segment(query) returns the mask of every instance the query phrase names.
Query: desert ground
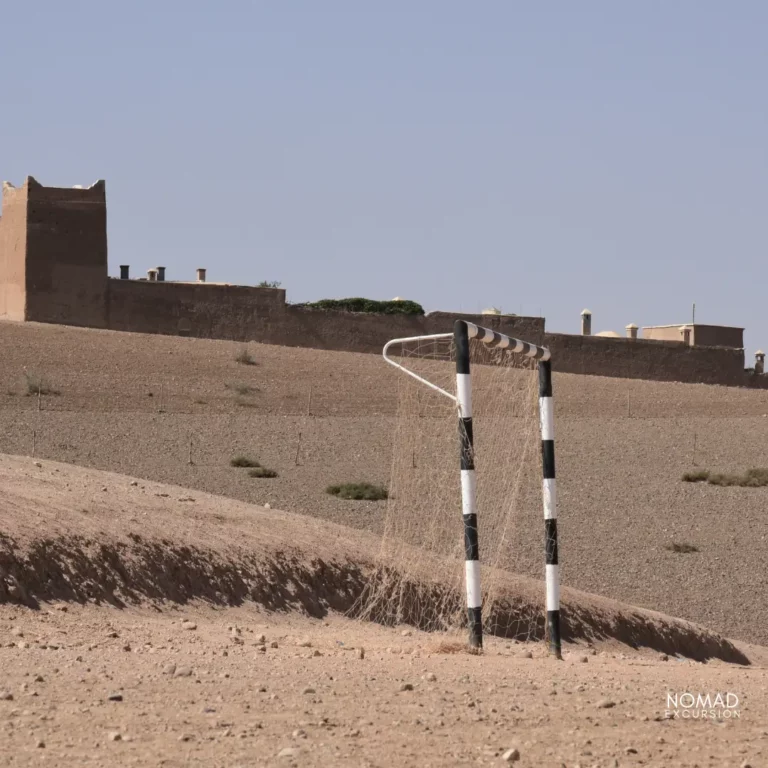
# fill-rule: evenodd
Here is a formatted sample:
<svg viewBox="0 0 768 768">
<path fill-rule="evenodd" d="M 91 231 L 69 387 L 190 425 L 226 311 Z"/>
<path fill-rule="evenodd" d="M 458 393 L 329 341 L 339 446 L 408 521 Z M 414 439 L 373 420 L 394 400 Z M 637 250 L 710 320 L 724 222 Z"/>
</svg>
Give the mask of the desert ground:
<svg viewBox="0 0 768 768">
<path fill-rule="evenodd" d="M 325 765 L 718 766 L 761 766 L 768 763 L 768 606 L 765 571 L 765 489 L 716 487 L 680 481 L 691 468 L 732 471 L 768 465 L 768 392 L 555 374 L 555 390 L 565 653 L 562 662 L 549 657 L 538 626 L 525 635 L 487 636 L 482 655 L 468 653 L 461 635 L 428 633 L 408 624 L 385 626 L 355 618 L 361 593 L 376 565 L 387 503 L 338 500 L 324 492 L 328 484 L 349 481 L 390 482 L 399 375 L 376 356 L 0 322 L 0 765 L 155 765 L 176 766 Z M 494 580 L 509 615 L 541 606 L 541 502 L 534 487 L 519 523 L 532 555 Z M 735 695 L 739 714 L 669 713 L 667 695 Z M 248 455 L 279 473 L 274 479 L 253 478 L 229 462 L 236 455 Z M 425 557 L 416 578 L 437 579 L 434 563 Z M 668 547 L 680 541 L 697 550 L 679 554 Z"/>
<path fill-rule="evenodd" d="M 131 334 L 30 324 L 0 323 L 0 453 L 50 459 L 177 485 L 381 533 L 386 503 L 342 501 L 325 493 L 327 484 L 362 480 L 382 484 L 389 482 L 399 375 L 377 356 L 248 344 L 255 366 L 236 362 L 245 345 L 227 342 Z M 768 578 L 764 569 L 768 518 L 765 514 L 766 489 L 726 488 L 680 482 L 683 473 L 695 468 L 739 472 L 754 466 L 768 466 L 768 391 L 554 374 L 555 386 L 561 575 L 565 585 L 702 623 L 730 637 L 754 643 L 768 643 Z M 531 557 L 520 561 L 519 571 L 540 579 L 541 498 L 535 488 L 523 523 Z M 228 464 L 236 454 L 248 454 L 279 473 L 274 480 L 256 480 Z M 25 375 L 43 379 L 58 395 L 27 397 Z M 667 549 L 674 542 L 693 544 L 699 551 L 683 555 Z M 251 387 L 244 397 L 233 388 Z"/>
<path fill-rule="evenodd" d="M 422 632 L 410 626 L 385 627 L 345 617 L 376 550 L 376 536 L 333 523 L 121 475 L 21 457 L 1 457 L 3 537 L 0 543 L 0 765 L 324 766 L 463 765 L 578 766 L 762 766 L 768 752 L 768 652 L 763 648 L 730 641 L 686 622 L 568 589 L 564 591 L 564 617 L 574 635 L 560 662 L 550 657 L 542 643 L 487 637 L 483 655 L 467 654 L 461 638 Z M 737 695 L 739 717 L 692 719 L 668 711 L 667 694 L 688 692 Z M 525 594 L 526 584 L 511 581 L 511 592 Z"/>
</svg>

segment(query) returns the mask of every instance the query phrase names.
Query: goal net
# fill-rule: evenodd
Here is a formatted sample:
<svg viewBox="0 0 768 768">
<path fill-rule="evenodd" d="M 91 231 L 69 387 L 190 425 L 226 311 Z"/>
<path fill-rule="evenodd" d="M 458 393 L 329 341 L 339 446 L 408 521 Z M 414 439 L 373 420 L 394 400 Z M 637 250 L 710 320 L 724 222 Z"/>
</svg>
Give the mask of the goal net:
<svg viewBox="0 0 768 768">
<path fill-rule="evenodd" d="M 424 381 L 402 373 L 398 378 L 399 393 L 389 497 L 378 564 L 358 608 L 366 618 L 390 624 L 409 623 L 431 631 L 458 632 L 467 626 L 465 563 L 456 389 L 456 349 L 454 337 L 408 339 L 390 348 L 390 359 Z M 524 589 L 525 579 L 515 579 L 514 574 L 541 579 L 544 573 L 542 522 L 541 471 L 537 361 L 472 339 L 470 350 L 477 522 L 482 592 L 483 633 L 522 638 L 541 635 L 544 619 L 544 589 Z"/>
</svg>

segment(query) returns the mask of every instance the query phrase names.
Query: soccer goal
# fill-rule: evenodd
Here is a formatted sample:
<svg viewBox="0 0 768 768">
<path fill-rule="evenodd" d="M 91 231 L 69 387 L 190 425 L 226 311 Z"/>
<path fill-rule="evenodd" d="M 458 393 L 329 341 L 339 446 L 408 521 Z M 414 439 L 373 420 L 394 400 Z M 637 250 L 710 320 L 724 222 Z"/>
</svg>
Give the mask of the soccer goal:
<svg viewBox="0 0 768 768">
<path fill-rule="evenodd" d="M 502 574 L 540 572 L 540 553 L 537 566 L 532 566 L 531 508 L 537 506 L 540 532 L 541 500 L 536 504 L 530 492 L 535 483 L 543 494 L 545 529 L 545 631 L 552 654 L 561 655 L 553 416 L 550 350 L 462 320 L 456 320 L 453 333 L 393 339 L 383 349 L 384 360 L 404 374 L 401 379 L 390 499 L 385 520 L 378 583 L 369 593 L 369 613 L 392 621 L 407 620 L 435 629 L 468 625 L 470 646 L 482 648 L 484 627 L 492 632 L 499 613 L 494 607 Z M 463 574 L 458 574 L 451 564 L 463 559 Z M 438 584 L 455 583 L 456 590 L 429 587 Z M 458 525 L 459 507 L 463 523 L 463 546 Z M 529 616 L 532 627 L 543 614 Z M 457 604 L 463 593 L 464 605 Z"/>
</svg>

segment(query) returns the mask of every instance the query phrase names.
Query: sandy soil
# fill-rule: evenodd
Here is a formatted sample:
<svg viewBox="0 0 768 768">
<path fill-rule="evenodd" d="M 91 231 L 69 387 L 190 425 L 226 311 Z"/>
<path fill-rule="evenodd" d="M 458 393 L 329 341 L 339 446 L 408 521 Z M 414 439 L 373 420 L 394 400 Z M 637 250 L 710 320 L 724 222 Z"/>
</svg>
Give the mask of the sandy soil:
<svg viewBox="0 0 768 768">
<path fill-rule="evenodd" d="M 178 485 L 302 513 L 374 532 L 381 531 L 384 504 L 340 501 L 323 492 L 329 483 L 359 480 L 386 483 L 389 476 L 397 374 L 375 356 L 249 344 L 256 366 L 243 366 L 234 360 L 242 345 L 227 342 L 129 334 L 48 326 L 0 323 L 0 451 L 54 459 Z M 718 488 L 681 483 L 681 474 L 694 466 L 739 472 L 750 466 L 768 466 L 768 392 L 717 387 L 555 375 L 562 579 L 567 585 L 700 622 L 732 637 L 768 643 L 768 578 L 764 568 L 768 518 L 764 513 L 767 489 Z M 540 576 L 540 510 L 534 496 L 526 521 L 533 560 L 519 565 L 529 575 Z M 227 464 L 236 453 L 247 453 L 280 473 L 276 480 L 255 480 Z M 37 398 L 24 396 L 23 371 L 45 378 L 61 394 Z M 681 555 L 666 549 L 673 542 L 693 543 L 700 551 Z M 234 384 L 246 384 L 254 390 L 245 396 L 235 394 Z"/>
<path fill-rule="evenodd" d="M 767 668 L 739 667 L 716 662 L 665 661 L 607 646 L 579 649 L 560 663 L 544 656 L 542 650 L 509 642 L 491 641 L 483 656 L 440 653 L 432 637 L 405 628 L 387 629 L 330 616 L 324 621 L 231 608 L 217 610 L 202 606 L 115 609 L 53 604 L 37 612 L 0 606 L 0 765 L 113 766 L 386 766 L 505 765 L 506 750 L 517 749 L 519 766 L 764 766 L 768 753 Z M 738 719 L 666 719 L 667 692 L 733 692 L 740 698 Z"/>
<path fill-rule="evenodd" d="M 0 765 L 253 766 L 257 765 L 366 766 L 520 765 L 525 766 L 763 766 L 768 752 L 768 649 L 731 642 L 682 621 L 564 589 L 564 619 L 572 634 L 562 662 L 548 656 L 542 643 L 487 637 L 483 656 L 466 654 L 460 638 L 427 634 L 408 626 L 386 627 L 352 620 L 339 614 L 352 604 L 378 544 L 374 535 L 312 518 L 119 475 L 26 458 L 2 456 L 0 464 Z M 668 714 L 668 694 L 736 695 L 739 705 L 703 719 L 699 710 Z M 507 589 L 523 599 L 543 585 L 510 575 Z"/>
</svg>

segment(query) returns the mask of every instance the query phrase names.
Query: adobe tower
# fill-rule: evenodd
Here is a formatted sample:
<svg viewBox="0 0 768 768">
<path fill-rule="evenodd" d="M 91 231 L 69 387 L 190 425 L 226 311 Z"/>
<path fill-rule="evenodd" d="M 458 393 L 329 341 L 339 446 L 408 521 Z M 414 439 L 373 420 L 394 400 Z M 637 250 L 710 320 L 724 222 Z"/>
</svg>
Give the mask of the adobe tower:
<svg viewBox="0 0 768 768">
<path fill-rule="evenodd" d="M 42 322 L 95 327 L 107 327 L 107 246 L 105 182 L 100 180 L 88 188 L 60 188 L 43 186 L 32 177 L 28 177 L 20 189 L 7 182 L 3 183 L 0 223 L 0 317 L 13 320 Z"/>
</svg>

